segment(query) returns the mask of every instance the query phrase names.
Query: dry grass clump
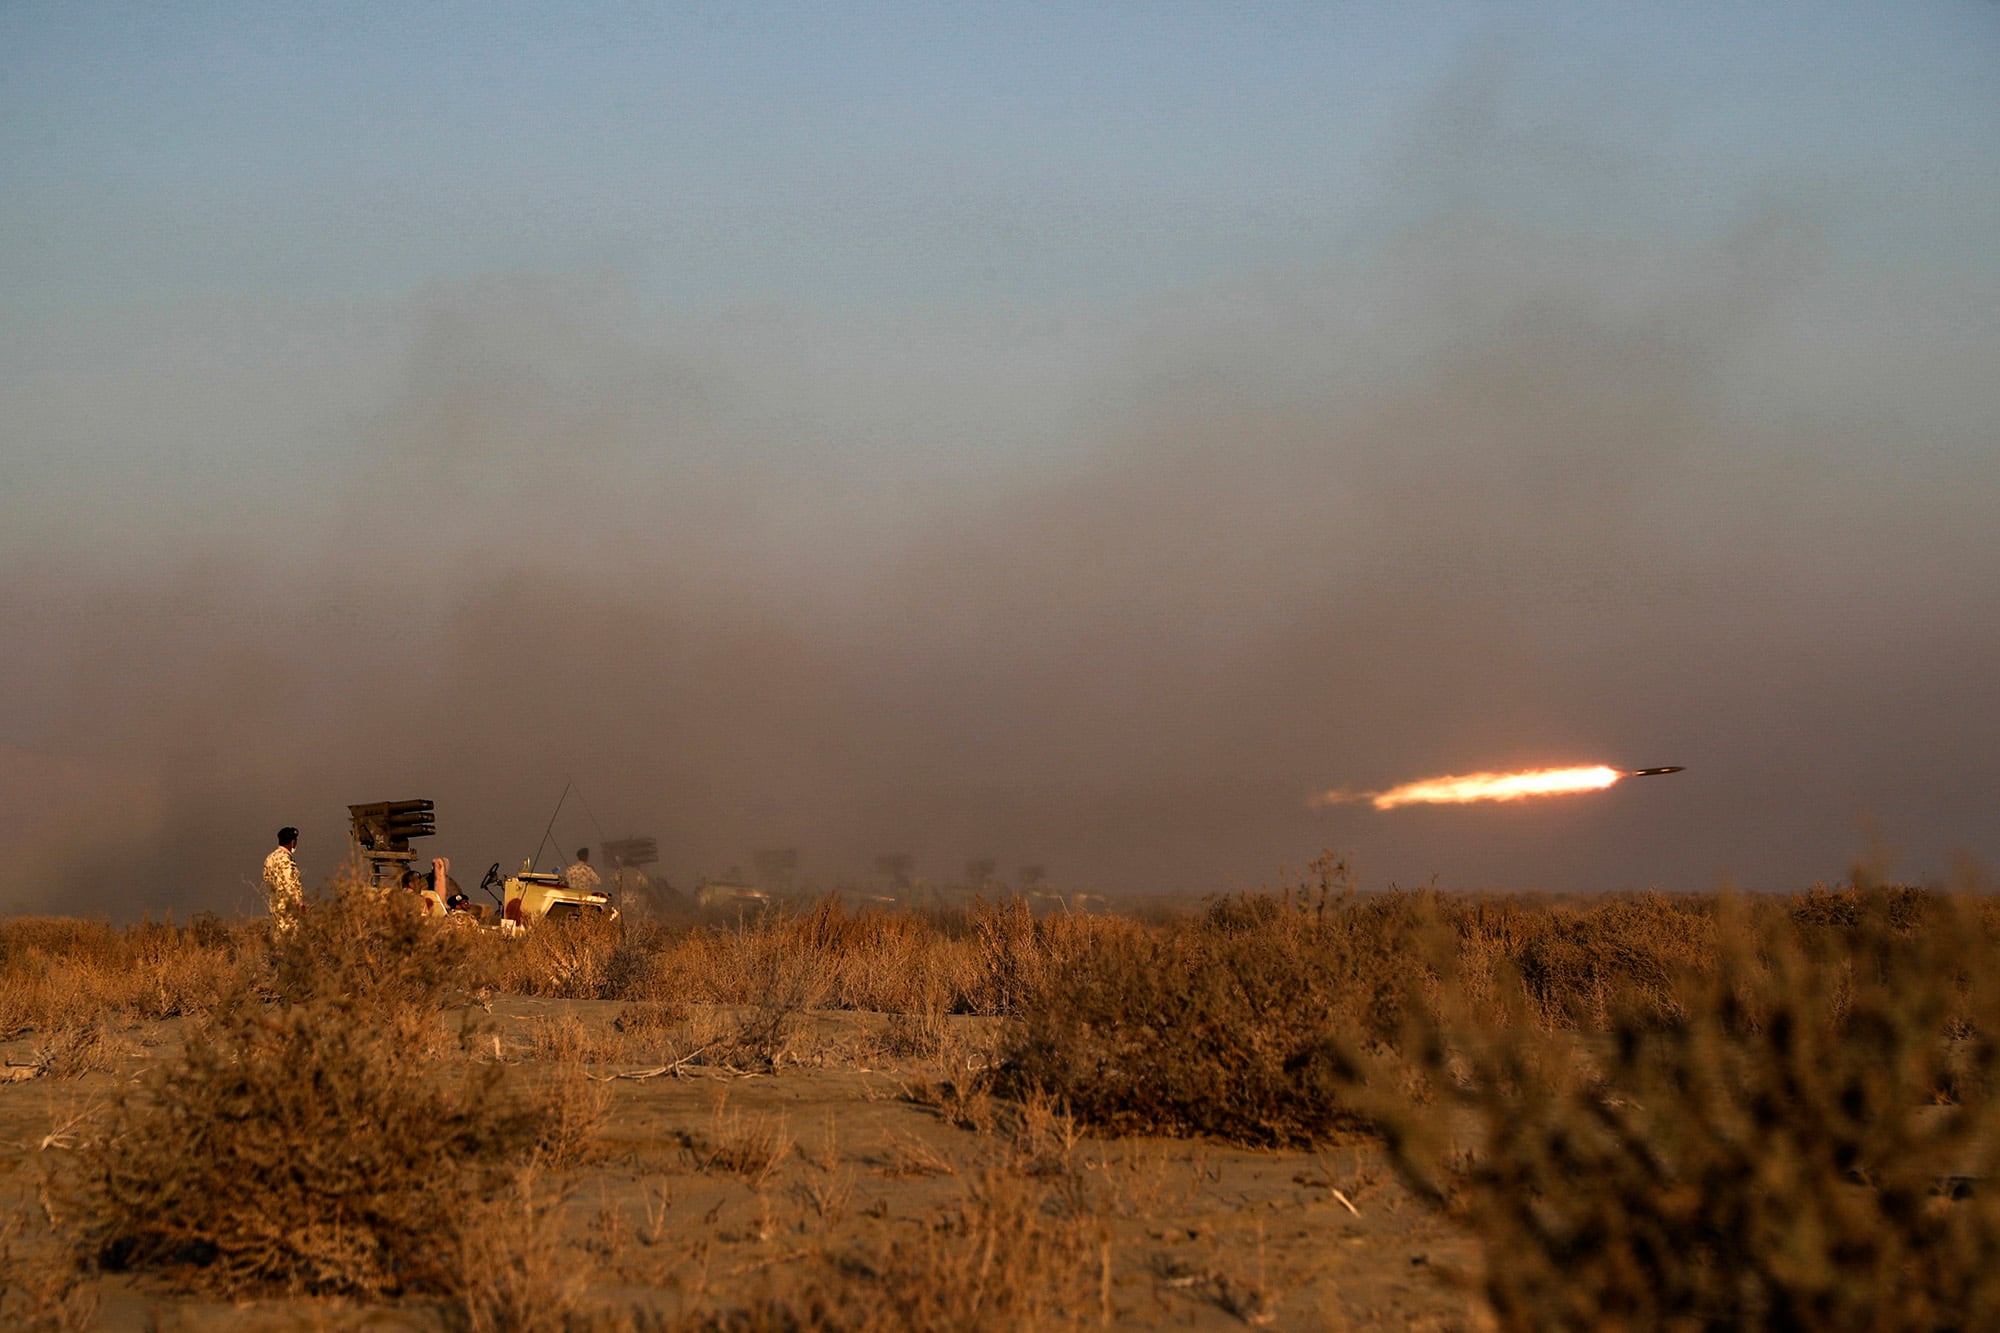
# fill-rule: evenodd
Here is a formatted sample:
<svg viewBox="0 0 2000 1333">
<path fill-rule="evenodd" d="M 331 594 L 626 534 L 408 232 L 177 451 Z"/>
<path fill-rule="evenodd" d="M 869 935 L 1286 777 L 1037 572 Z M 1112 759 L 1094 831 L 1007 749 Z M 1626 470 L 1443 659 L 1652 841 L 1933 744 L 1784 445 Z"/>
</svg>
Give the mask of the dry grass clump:
<svg viewBox="0 0 2000 1333">
<path fill-rule="evenodd" d="M 450 1074 L 437 1063 L 439 1013 L 464 971 L 449 934 L 419 920 L 410 903 L 350 891 L 306 915 L 303 928 L 277 943 L 270 976 L 279 998 L 266 1003 L 247 985 L 151 1080 L 147 1095 L 122 1101 L 106 1130 L 82 1147 L 70 1189 L 75 1233 L 86 1250 L 110 1267 L 162 1267 L 196 1284 L 226 1291 L 273 1286 L 300 1292 L 370 1294 L 449 1289 L 458 1222 L 482 1190 L 479 1169 L 532 1154 L 547 1109 L 503 1086 L 500 1066 L 467 1064 Z"/>
<path fill-rule="evenodd" d="M 266 1283 L 311 1292 L 381 1293 L 437 1287 L 456 1216 L 468 1200 L 463 1164 L 499 1160 L 532 1142 L 533 1127 L 518 1108 L 496 1099 L 498 1068 L 479 1067 L 458 1087 L 438 1087 L 390 1034 L 337 1021 L 309 1008 L 287 1006 L 233 1017 L 191 1044 L 183 1061 L 157 1080 L 153 1104 L 127 1109 L 112 1132 L 85 1151 L 85 1231 L 91 1247 L 109 1267 L 182 1267 L 203 1284 L 229 1291 Z"/>
<path fill-rule="evenodd" d="M 1605 1030 L 1612 1007 L 1643 1008 L 1661 1021 L 1681 1016 L 1677 985 L 1682 974 L 1712 966 L 1716 951 L 1714 900 L 1649 894 L 1608 899 L 1581 910 L 1551 906 L 1531 910 L 1529 928 L 1519 931 L 1505 957 L 1506 968 L 1519 983 L 1540 1026 L 1550 1030 Z M 1460 923 L 1461 953 L 1477 927 L 1463 909 L 1454 915 Z"/>
<path fill-rule="evenodd" d="M 480 979 L 495 990 L 506 993 L 568 999 L 621 998 L 614 992 L 632 974 L 629 960 L 613 965 L 625 942 L 625 928 L 618 922 L 582 915 L 542 923 L 522 938 L 507 941 L 489 933 L 475 933 L 470 941 Z"/>
<path fill-rule="evenodd" d="M 132 1045 L 106 1033 L 102 1020 L 93 1018 L 57 1028 L 35 1047 L 33 1054 L 36 1073 L 59 1079 L 73 1078 L 114 1068 L 119 1060 L 132 1053 Z"/>
<path fill-rule="evenodd" d="M 536 1160 L 558 1168 L 577 1166 L 598 1157 L 602 1133 L 610 1118 L 612 1094 L 608 1086 L 589 1077 L 581 1062 L 562 1062 L 532 1080 L 523 1094 L 524 1106 L 534 1125 L 533 1152 Z"/>
<path fill-rule="evenodd" d="M 373 1021 L 412 1021 L 430 1027 L 433 1015 L 462 998 L 474 975 L 464 933 L 420 917 L 412 895 L 380 893 L 357 884 L 340 884 L 332 898 L 306 912 L 304 928 L 276 939 L 270 952 L 267 987 L 281 1001 L 294 1007 L 325 1006 Z"/>
<path fill-rule="evenodd" d="M 1240 896 L 1217 901 L 1203 921 L 1096 936 L 1079 954 L 1050 969 L 1007 1038 L 995 1087 L 1005 1095 L 1059 1101 L 1086 1126 L 1103 1131 L 1206 1135 L 1269 1146 L 1307 1143 L 1359 1122 L 1345 1104 L 1338 1052 L 1346 1042 L 1383 1042 L 1397 1029 L 1407 988 L 1407 954 L 1400 945 L 1421 911 L 1407 898 L 1358 899 L 1335 892 L 1339 866 L 1329 862 L 1320 888 L 1299 894 Z"/>
<path fill-rule="evenodd" d="M 847 1294 L 849 1310 L 863 1316 L 851 1327 L 890 1329 L 1002 1329 L 1109 1321 L 1108 1267 L 1109 1243 L 1097 1218 L 1067 1210 L 1055 1194 L 1009 1173 L 987 1170 L 974 1177 L 960 1205 L 937 1222 L 930 1235 L 891 1245 L 885 1252 L 854 1258 Z"/>
<path fill-rule="evenodd" d="M 1011 1024 L 993 1089 L 1009 1096 L 1051 1095 L 1098 1132 L 1209 1135 L 1252 1144 L 1304 1144 L 1364 1123 L 1347 1093 L 1353 1059 L 1390 1057 L 1414 1016 L 1452 1022 L 1458 1030 L 1586 1034 L 1684 1026 L 1691 1004 L 1705 1003 L 1723 961 L 1743 938 L 1816 940 L 1815 949 L 1851 949 L 1864 927 L 1913 935 L 1947 929 L 2000 934 L 1987 909 L 1932 923 L 1945 899 L 1918 889 L 1815 891 L 1786 902 L 1645 894 L 1570 901 L 1419 894 L 1356 895 L 1340 862 L 1322 857 L 1314 882 L 1287 893 L 1241 894 L 1214 900 L 1203 917 L 1147 927 L 1128 921 L 1099 921 L 1065 939 L 1061 922 L 999 911 L 981 920 Z"/>
<path fill-rule="evenodd" d="M 679 1136 L 683 1149 L 694 1168 L 704 1172 L 727 1172 L 741 1176 L 753 1190 L 761 1189 L 784 1161 L 793 1153 L 797 1145 L 782 1116 L 746 1113 L 728 1106 L 726 1094 L 716 1102 L 707 1133 L 682 1131 Z"/>
<path fill-rule="evenodd" d="M 1067 913 L 1036 918 L 1023 903 L 976 904 L 967 912 L 850 911 L 836 892 L 798 910 L 775 906 L 730 925 L 615 924 L 584 918 L 544 925 L 516 943 L 481 938 L 474 946 L 482 979 L 496 991 L 552 997 L 765 1006 L 780 992 L 794 992 L 799 1008 L 827 1007 L 890 1013 L 1008 1013 L 1046 980 L 1055 966 L 1082 953 L 1098 935 L 1139 930 L 1132 921 Z"/>
<path fill-rule="evenodd" d="M 1896 931 L 1907 932 L 1924 926 L 1936 896 L 1924 888 L 1907 885 L 1877 885 L 1866 888 L 1831 889 L 1824 885 L 1815 885 L 1804 893 L 1793 895 L 1785 913 L 1800 930 L 1850 930 L 1866 923 L 1872 926 L 1885 923 Z M 1867 876 L 1861 875 L 1860 882 L 1867 885 Z"/>
<path fill-rule="evenodd" d="M 256 926 L 225 927 L 210 917 L 187 927 L 148 923 L 116 931 L 103 921 L 65 918 L 23 917 L 0 921 L 0 1036 L 72 1026 L 114 1015 L 153 1020 L 209 1012 L 238 985 L 260 950 L 262 933 Z"/>
<path fill-rule="evenodd" d="M 994 904 L 976 903 L 970 918 L 977 942 L 978 985 L 964 1013 L 1018 1015 L 1048 995 L 1058 976 L 1109 941 L 1127 940 L 1144 929 L 1131 919 L 1062 912 L 1036 917 L 1025 901 L 1017 898 Z"/>
<path fill-rule="evenodd" d="M 29 1215 L 25 1209 L 8 1214 L 0 1223 L 0 1323 L 9 1329 L 38 1330 L 60 1333 L 88 1328 L 95 1324 L 100 1300 L 95 1290 L 82 1281 L 84 1274 L 72 1249 L 48 1239 L 39 1244 L 29 1240 Z"/>
<path fill-rule="evenodd" d="M 830 894 L 801 911 L 774 907 L 731 927 L 700 926 L 668 944 L 659 964 L 663 973 L 685 979 L 687 997 L 723 1005 L 749 1005 L 792 1012 L 823 1007 L 900 1012 L 933 1002 L 941 994 L 946 1005 L 968 1003 L 963 990 L 971 975 L 969 947 L 941 920 L 913 913 L 868 910 L 850 914 L 837 894 Z"/>
<path fill-rule="evenodd" d="M 562 1245 L 561 1211 L 566 1196 L 545 1183 L 534 1166 L 520 1167 L 494 1196 L 474 1203 L 455 1229 L 452 1282 L 459 1320 L 466 1333 L 560 1333 L 586 1323 L 583 1297 L 587 1276 Z M 596 1325 L 608 1329 L 633 1326 L 630 1322 L 603 1320 Z"/>
<path fill-rule="evenodd" d="M 788 1295 L 768 1297 L 746 1308 L 705 1316 L 693 1327 L 730 1333 L 778 1333 L 919 1333 L 1097 1326 L 1111 1322 L 1110 1243 L 1099 1218 L 1068 1206 L 1061 1192 L 1003 1171 L 984 1170 L 971 1180 L 962 1198 L 919 1235 L 898 1238 L 882 1246 L 823 1256 L 819 1272 Z"/>
<path fill-rule="evenodd" d="M 1475 1041 L 1450 1009 L 1413 1020 L 1406 1046 L 1444 1096 L 1429 1108 L 1383 1097 L 1376 1107 L 1395 1161 L 1413 1185 L 1452 1205 L 1477 1233 L 1486 1254 L 1485 1291 L 1502 1328 L 1704 1327 L 1979 1328 L 2000 1324 L 2000 1193 L 1962 1183 L 1991 1177 L 2000 1159 L 1990 1128 L 2000 1056 L 2000 992 L 1991 964 L 1994 940 L 1962 904 L 1881 892 L 1808 900 L 1805 913 L 1717 909 L 1718 956 L 1711 972 L 1684 974 L 1675 990 L 1680 1017 L 1668 1023 L 1642 1002 L 1612 1012 L 1608 1053 L 1585 1061 L 1572 1040 L 1538 1034 L 1526 1024 Z M 1478 1128 L 1468 1158 L 1453 1136 L 1465 1116 Z"/>
<path fill-rule="evenodd" d="M 676 966 L 672 944 L 675 936 L 668 928 L 655 924 L 626 925 L 603 964 L 599 988 L 601 998 L 629 1000 L 644 1004 L 684 1008 L 693 991 L 693 979 L 684 967 Z"/>
</svg>

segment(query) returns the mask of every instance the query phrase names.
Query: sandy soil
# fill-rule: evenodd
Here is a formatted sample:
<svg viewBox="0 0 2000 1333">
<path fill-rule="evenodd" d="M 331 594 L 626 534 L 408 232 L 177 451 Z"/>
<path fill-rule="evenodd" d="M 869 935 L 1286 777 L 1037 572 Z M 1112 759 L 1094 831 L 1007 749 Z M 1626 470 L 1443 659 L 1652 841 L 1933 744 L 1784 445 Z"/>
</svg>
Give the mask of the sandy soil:
<svg viewBox="0 0 2000 1333">
<path fill-rule="evenodd" d="M 1057 1118 L 1025 1123 L 1018 1107 L 990 1106 L 987 1132 L 951 1124 L 925 1094 L 991 1048 L 991 1020 L 948 1018 L 941 1059 L 895 1058 L 890 1021 L 880 1015 L 817 1011 L 802 1019 L 776 1072 L 751 1074 L 696 1067 L 634 1079 L 661 1062 L 613 1026 L 623 1003 L 500 998 L 478 1020 L 491 1026 L 489 1056 L 533 1066 L 559 1044 L 583 1048 L 612 1103 L 595 1160 L 541 1183 L 564 1196 L 562 1271 L 587 1284 L 589 1302 L 674 1315 L 781 1295 L 842 1254 L 877 1252 L 898 1240 L 950 1244 L 936 1230 L 987 1172 L 1080 1214 L 1098 1231 L 1097 1304 L 1114 1328 L 1227 1328 L 1478 1327 L 1474 1299 L 1447 1278 L 1477 1263 L 1471 1240 L 1402 1191 L 1373 1145 L 1363 1141 L 1310 1153 L 1251 1151 L 1195 1141 L 1074 1137 Z M 111 1035 L 119 1056 L 114 1069 L 62 1080 L 44 1076 L 0 1084 L 0 1183 L 11 1205 L 42 1211 L 38 1180 L 95 1112 L 142 1085 L 147 1068 L 178 1053 L 179 1022 L 133 1025 Z M 110 1274 L 90 1279 L 98 1327 L 181 1329 L 350 1328 L 433 1329 L 447 1326 L 437 1304 L 358 1306 L 315 1300 L 224 1302 L 188 1295 L 154 1274 Z M 732 1169 L 719 1147 L 774 1145 L 775 1162 Z M 7 1062 L 30 1062 L 34 1038 L 0 1044 Z M 728 1014 L 692 1015 L 720 1025 Z"/>
</svg>

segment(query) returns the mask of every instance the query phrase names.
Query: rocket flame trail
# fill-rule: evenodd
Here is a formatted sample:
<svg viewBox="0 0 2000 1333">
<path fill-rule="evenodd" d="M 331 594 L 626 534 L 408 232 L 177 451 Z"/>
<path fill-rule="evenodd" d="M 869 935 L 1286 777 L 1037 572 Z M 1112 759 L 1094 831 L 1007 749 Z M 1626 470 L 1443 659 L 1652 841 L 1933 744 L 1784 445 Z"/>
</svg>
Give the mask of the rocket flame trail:
<svg viewBox="0 0 2000 1333">
<path fill-rule="evenodd" d="M 1381 792 L 1363 793 L 1328 791 L 1312 799 L 1315 806 L 1367 799 L 1378 809 L 1389 809 L 1406 804 L 1429 803 L 1464 803 L 1478 801 L 1503 801 L 1606 789 L 1627 774 L 1619 770 L 1600 765 L 1594 766 L 1533 770 L 1511 773 L 1482 773 L 1434 778 L 1410 783 Z"/>
</svg>

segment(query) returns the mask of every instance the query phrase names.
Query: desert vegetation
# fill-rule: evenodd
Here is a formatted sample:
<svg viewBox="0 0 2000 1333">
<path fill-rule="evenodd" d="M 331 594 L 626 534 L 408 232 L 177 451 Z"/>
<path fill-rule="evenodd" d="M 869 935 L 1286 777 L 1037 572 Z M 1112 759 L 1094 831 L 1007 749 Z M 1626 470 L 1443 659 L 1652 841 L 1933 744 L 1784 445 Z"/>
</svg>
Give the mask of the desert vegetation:
<svg viewBox="0 0 2000 1333">
<path fill-rule="evenodd" d="M 933 1329 L 1415 1321 L 1442 1327 L 1985 1327 L 2000 1313 L 2000 1193 L 1991 1189 L 2000 984 L 1991 973 L 2000 916 L 1984 896 L 1869 883 L 1784 897 L 1620 895 L 1565 899 L 1359 892 L 1330 857 L 1289 890 L 1222 896 L 1181 915 L 1034 913 L 1015 900 L 930 915 L 811 901 L 746 919 L 546 927 L 519 941 L 420 920 L 399 902 L 336 886 L 287 938 L 254 921 L 131 926 L 42 918 L 0 922 L 0 1031 L 7 1055 L 0 1320 L 74 1328 L 121 1312 L 195 1328 L 236 1302 L 304 1302 L 336 1324 L 384 1305 L 439 1328 Z"/>
</svg>

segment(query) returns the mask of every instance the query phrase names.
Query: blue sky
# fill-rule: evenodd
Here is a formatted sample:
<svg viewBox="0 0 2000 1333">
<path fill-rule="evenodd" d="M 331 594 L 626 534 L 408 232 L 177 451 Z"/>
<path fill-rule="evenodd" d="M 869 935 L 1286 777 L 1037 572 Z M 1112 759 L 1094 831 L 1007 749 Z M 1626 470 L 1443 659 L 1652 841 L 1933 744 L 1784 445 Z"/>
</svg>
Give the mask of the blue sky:
<svg viewBox="0 0 2000 1333">
<path fill-rule="evenodd" d="M 1289 5 L 972 6 L 10 5 L 0 15 L 0 391 L 28 431 L 5 447 L 36 488 L 101 484 L 100 461 L 168 454 L 188 502 L 231 494 L 216 476 L 339 456 L 391 400 L 434 295 L 524 278 L 619 290 L 635 325 L 792 321 L 800 360 L 824 359 L 846 328 L 878 326 L 876 366 L 939 359 L 935 320 L 970 326 L 965 366 L 936 365 L 934 401 L 962 397 L 965 412 L 1020 416 L 981 434 L 981 451 L 1039 462 L 1074 451 L 1096 366 L 1170 302 L 1198 302 L 1247 282 L 1283 287 L 1332 263 L 1365 271 L 1414 226 L 1459 212 L 1589 244 L 1699 245 L 1761 207 L 1799 216 L 1843 271 L 1912 270 L 1950 290 L 1995 281 L 2000 193 L 2000 13 L 1992 3 L 1839 6 Z M 865 387 L 843 367 L 871 410 L 823 432 L 895 454 L 878 414 L 908 386 Z M 187 415 L 160 385 L 234 384 Z M 1091 332 L 1050 342 L 1054 326 Z"/>
<path fill-rule="evenodd" d="M 1895 188 L 1899 218 L 1850 204 L 1842 220 L 1859 244 L 1911 244 L 1991 263 L 1958 199 L 1996 197 L 1991 127 L 2000 121 L 2000 18 L 1990 5 L 1447 6 L 221 5 L 11 5 L 0 19 L 1 286 L 15 318 L 219 294 L 353 300 L 510 269 L 615 269 L 671 300 L 827 302 L 1116 296 L 1201 282 L 1242 266 L 1292 263 L 1401 220 L 1381 213 L 1383 195 L 1452 191 L 1476 189 L 1581 229 L 1707 227 L 1748 188 L 1780 193 Z M 1552 128 L 1540 180 L 1513 185 L 1480 177 L 1481 136 Z M 1466 128 L 1433 95 L 1452 75 L 1497 81 L 1501 125 Z"/>
</svg>

